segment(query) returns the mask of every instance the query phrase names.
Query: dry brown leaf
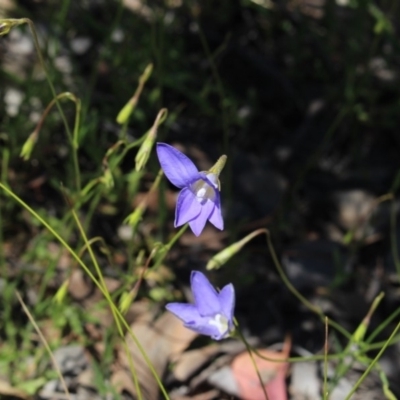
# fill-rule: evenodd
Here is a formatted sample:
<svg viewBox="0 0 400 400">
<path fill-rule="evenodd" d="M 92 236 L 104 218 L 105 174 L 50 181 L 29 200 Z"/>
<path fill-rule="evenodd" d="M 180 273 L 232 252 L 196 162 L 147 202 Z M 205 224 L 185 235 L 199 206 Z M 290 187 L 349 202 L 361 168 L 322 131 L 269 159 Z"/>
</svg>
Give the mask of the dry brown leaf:
<svg viewBox="0 0 400 400">
<path fill-rule="evenodd" d="M 125 369 L 119 368 L 112 374 L 111 381 L 112 386 L 116 389 L 118 393 L 123 393 L 121 392 L 125 391 L 129 393 L 135 393 L 135 388 L 133 380 L 132 375 L 130 372 Z"/>
<path fill-rule="evenodd" d="M 159 377 L 163 375 L 169 361 L 182 353 L 198 334 L 184 327 L 181 321 L 171 314 L 166 312 L 153 323 L 151 313 L 149 313 L 131 325 L 131 329 L 145 351 L 156 372 Z M 128 346 L 134 362 L 136 371 L 142 394 L 148 400 L 154 400 L 158 399 L 159 387 L 146 362 L 130 336 L 128 336 Z M 122 367 L 127 371 L 130 377 L 129 366 L 129 361 L 126 354 L 120 351 L 120 358 Z M 136 392 L 131 392 L 134 397 Z M 123 382 L 124 386 L 127 383 Z"/>
<path fill-rule="evenodd" d="M 232 370 L 239 388 L 240 396 L 243 400 L 265 400 L 265 396 L 250 356 L 248 352 L 244 352 L 235 358 L 231 365 Z M 285 380 L 288 367 L 288 362 L 269 361 L 254 354 L 254 359 L 263 382 L 269 398 L 275 400 L 287 400 L 287 393 Z M 267 349 L 257 351 L 263 357 L 274 360 L 281 360 L 287 358 L 289 355 L 291 344 L 290 338 L 287 338 L 284 344 L 283 352 L 279 352 Z"/>
<path fill-rule="evenodd" d="M 83 271 L 79 269 L 75 269 L 72 273 L 70 277 L 68 289 L 69 293 L 73 299 L 78 301 L 86 299 L 93 291 L 93 284 L 85 279 Z"/>
<path fill-rule="evenodd" d="M 47 342 L 52 343 L 58 342 L 61 338 L 61 334 L 60 329 L 56 327 L 53 320 L 49 319 L 45 319 L 38 322 L 38 323 L 40 330 L 45 338 Z"/>
<path fill-rule="evenodd" d="M 220 395 L 220 391 L 214 389 L 197 395 L 192 396 L 172 395 L 170 396 L 171 400 L 212 400 L 216 398 Z"/>
<path fill-rule="evenodd" d="M 174 366 L 174 370 L 173 373 L 175 378 L 180 381 L 186 381 L 197 370 L 208 361 L 213 357 L 218 354 L 221 350 L 220 346 L 216 345 L 210 345 L 202 348 L 190 350 L 183 353 L 182 354 L 177 362 Z"/>
<path fill-rule="evenodd" d="M 87 368 L 82 371 L 78 376 L 77 380 L 78 384 L 87 387 L 96 389 L 95 388 L 95 376 L 93 370 L 89 368 Z"/>
</svg>

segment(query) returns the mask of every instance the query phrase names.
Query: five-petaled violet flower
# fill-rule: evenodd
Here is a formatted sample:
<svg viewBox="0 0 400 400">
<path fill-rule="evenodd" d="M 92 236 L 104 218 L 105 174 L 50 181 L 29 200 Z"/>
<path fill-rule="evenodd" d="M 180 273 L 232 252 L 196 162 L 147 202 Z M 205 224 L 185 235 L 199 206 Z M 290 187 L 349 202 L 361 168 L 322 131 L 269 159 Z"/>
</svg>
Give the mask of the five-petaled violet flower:
<svg viewBox="0 0 400 400">
<path fill-rule="evenodd" d="M 223 287 L 219 294 L 208 280 L 204 274 L 198 271 L 192 271 L 191 276 L 191 287 L 194 299 L 194 304 L 182 303 L 170 303 L 166 305 L 167 310 L 171 312 L 184 322 L 184 326 L 192 330 L 201 334 L 207 335 L 216 340 L 220 340 L 229 336 L 234 329 L 233 318 L 235 303 L 235 294 L 233 285 L 229 284 Z"/>
<path fill-rule="evenodd" d="M 188 157 L 170 145 L 163 143 L 158 143 L 156 148 L 159 161 L 164 172 L 170 182 L 182 190 L 179 194 L 177 201 L 174 227 L 176 228 L 188 222 L 195 236 L 200 235 L 208 219 L 216 228 L 223 230 L 223 221 L 221 211 L 219 175 L 226 161 L 226 156 L 221 156 L 215 165 L 208 171 L 200 172 Z"/>
</svg>

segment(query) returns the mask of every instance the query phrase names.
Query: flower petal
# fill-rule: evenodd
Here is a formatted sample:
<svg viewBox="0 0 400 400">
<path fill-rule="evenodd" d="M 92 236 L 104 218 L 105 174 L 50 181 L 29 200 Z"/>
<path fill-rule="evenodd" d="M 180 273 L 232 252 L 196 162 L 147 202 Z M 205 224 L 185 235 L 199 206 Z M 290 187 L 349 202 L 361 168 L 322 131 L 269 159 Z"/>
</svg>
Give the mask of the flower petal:
<svg viewBox="0 0 400 400">
<path fill-rule="evenodd" d="M 184 322 L 185 327 L 194 331 L 200 334 L 206 335 L 218 340 L 224 337 L 220 333 L 217 327 L 209 322 L 211 318 L 200 316 L 199 312 L 196 306 L 192 304 L 182 303 L 170 303 L 165 306 L 167 310 L 174 314 L 177 317 Z"/>
<path fill-rule="evenodd" d="M 233 329 L 233 320 L 235 304 L 235 293 L 234 288 L 232 284 L 228 284 L 222 288 L 218 295 L 222 314 L 228 319 L 229 326 L 230 330 Z"/>
<path fill-rule="evenodd" d="M 213 316 L 216 314 L 221 312 L 220 305 L 219 297 L 217 292 L 204 274 L 198 271 L 192 271 L 191 278 L 191 287 L 193 295 L 195 300 L 195 304 L 197 308 L 199 313 L 201 317 Z"/>
<path fill-rule="evenodd" d="M 201 318 L 196 320 L 191 323 L 185 323 L 184 326 L 194 331 L 204 335 L 211 336 L 214 340 L 219 340 L 226 336 L 224 335 L 226 334 L 221 334 L 217 327 L 215 325 L 211 324 L 210 323 L 210 319 L 207 317 L 203 317 Z"/>
<path fill-rule="evenodd" d="M 217 193 L 217 195 L 214 209 L 209 218 L 210 223 L 211 223 L 217 228 L 221 230 L 225 229 L 224 228 L 224 222 L 222 216 L 220 198 L 219 193 Z"/>
<path fill-rule="evenodd" d="M 203 230 L 207 221 L 212 213 L 215 207 L 215 205 L 213 201 L 209 200 L 207 200 L 205 204 L 201 205 L 201 211 L 197 217 L 189 222 L 189 224 L 195 236 L 199 236 Z"/>
<path fill-rule="evenodd" d="M 186 324 L 193 323 L 199 319 L 200 318 L 201 318 L 197 308 L 195 305 L 186 303 L 169 303 L 165 305 L 166 309 L 172 313 Z"/>
<path fill-rule="evenodd" d="M 188 188 L 184 188 L 179 194 L 177 201 L 174 226 L 177 227 L 182 225 L 197 217 L 200 213 L 202 209 L 201 205 L 194 194 Z"/>
<path fill-rule="evenodd" d="M 170 145 L 163 143 L 157 143 L 156 149 L 159 161 L 164 172 L 167 177 L 171 182 L 171 183 L 180 188 L 186 186 L 198 178 L 199 173 L 193 162 L 185 155 Z"/>
</svg>

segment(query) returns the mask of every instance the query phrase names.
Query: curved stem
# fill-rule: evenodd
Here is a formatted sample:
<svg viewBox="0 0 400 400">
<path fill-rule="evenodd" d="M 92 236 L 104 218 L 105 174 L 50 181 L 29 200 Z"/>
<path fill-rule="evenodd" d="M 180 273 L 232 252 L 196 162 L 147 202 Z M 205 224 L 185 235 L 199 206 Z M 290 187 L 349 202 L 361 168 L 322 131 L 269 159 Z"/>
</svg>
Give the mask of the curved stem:
<svg viewBox="0 0 400 400">
<path fill-rule="evenodd" d="M 282 280 L 291 293 L 296 297 L 309 309 L 320 317 L 323 322 L 325 321 L 325 315 L 319 308 L 315 306 L 302 295 L 293 285 L 287 277 L 279 261 L 271 241 L 270 232 L 265 228 L 265 232 L 267 239 L 267 244 L 274 264 Z M 352 335 L 345 329 L 333 320 L 329 319 L 328 321 L 329 325 L 333 327 L 347 338 L 351 339 Z"/>
<path fill-rule="evenodd" d="M 167 245 L 169 251 L 172 247 L 176 242 L 183 234 L 187 229 L 189 226 L 189 224 L 185 224 L 185 225 L 181 227 L 181 228 L 177 233 L 170 241 Z"/>
<path fill-rule="evenodd" d="M 70 100 L 74 102 L 76 107 L 76 111 L 74 129 L 73 136 L 69 130 L 67 132 L 68 139 L 72 148 L 72 154 L 73 164 L 75 172 L 75 182 L 78 193 L 81 189 L 81 184 L 79 164 L 78 159 L 78 136 L 80 123 L 81 103 L 80 99 L 76 97 L 73 93 L 68 92 L 64 92 L 55 96 L 50 102 L 44 111 L 32 135 L 35 135 L 35 140 L 37 140 L 40 131 L 44 122 L 53 106 L 59 104 L 59 100 L 65 98 Z"/>
<path fill-rule="evenodd" d="M 34 24 L 30 19 L 26 18 L 20 19 L 21 23 L 26 23 L 29 27 L 32 34 L 35 47 L 39 60 L 45 74 L 48 83 L 50 88 L 57 107 L 61 117 L 66 130 L 67 134 L 71 141 L 71 144 L 73 141 L 73 137 L 64 112 L 63 111 L 61 106 L 57 97 L 56 91 L 53 84 L 51 80 L 47 69 L 42 55 L 36 30 Z M 76 183 L 78 191 L 80 190 L 80 178 L 77 174 L 76 180 L 77 179 Z M 77 160 L 74 160 L 74 165 L 77 166 Z M 78 157 L 74 156 L 74 159 Z M 79 123 L 79 117 L 78 120 Z"/>
<path fill-rule="evenodd" d="M 235 325 L 236 331 L 239 337 L 244 344 L 250 357 L 253 366 L 255 370 L 260 383 L 262 389 L 266 400 L 270 400 L 269 399 L 263 380 L 256 363 L 254 357 L 252 349 L 239 328 L 239 325 L 236 319 L 234 319 L 234 323 Z"/>
<path fill-rule="evenodd" d="M 190 224 L 186 224 L 181 227 L 181 228 L 173 237 L 162 249 L 153 266 L 154 270 L 155 269 L 160 266 L 160 265 L 168 253 L 169 251 L 176 242 L 183 234 L 186 230 Z"/>
<path fill-rule="evenodd" d="M 51 105 L 56 104 L 72 147 L 73 147 L 73 162 L 76 176 L 75 176 L 77 191 L 79 192 L 81 188 L 79 167 L 77 151 L 78 145 L 78 135 L 80 120 L 80 110 L 81 112 L 80 100 L 75 98 L 74 96 L 77 107 L 75 122 L 74 133 L 72 134 L 65 115 L 59 101 L 60 95 L 57 95 L 55 88 L 50 78 L 40 47 L 37 33 L 33 22 L 29 18 L 11 19 L 0 19 L 0 35 L 7 34 L 13 27 L 24 24 L 27 24 L 32 35 L 35 48 L 40 64 L 45 74 L 46 79 L 51 91 L 53 98 Z M 46 109 L 44 118 L 47 114 L 49 109 Z M 43 117 L 39 124 L 40 126 L 43 121 Z M 71 93 L 67 96 L 73 96 Z"/>
</svg>

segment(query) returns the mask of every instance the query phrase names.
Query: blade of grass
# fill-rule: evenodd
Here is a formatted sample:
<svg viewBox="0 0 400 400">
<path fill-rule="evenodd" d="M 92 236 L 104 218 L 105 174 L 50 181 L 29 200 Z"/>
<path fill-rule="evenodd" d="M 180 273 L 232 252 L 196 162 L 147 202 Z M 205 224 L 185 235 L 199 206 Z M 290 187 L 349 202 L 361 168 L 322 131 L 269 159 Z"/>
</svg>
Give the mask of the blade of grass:
<svg viewBox="0 0 400 400">
<path fill-rule="evenodd" d="M 119 310 L 112 300 L 107 290 L 105 291 L 102 284 L 94 275 L 87 266 L 80 258 L 77 254 L 65 240 L 49 224 L 15 193 L 0 182 L 0 188 L 15 201 L 19 204 L 42 224 L 65 248 L 83 269 L 92 281 L 98 288 L 109 303 L 110 306 L 117 316 L 118 320 L 127 331 L 142 355 L 155 379 L 165 399 L 169 400 L 169 397 L 149 358 L 135 335 Z M 77 218 L 76 214 L 74 211 L 75 218 Z"/>
<path fill-rule="evenodd" d="M 71 397 L 67 386 L 63 376 L 57 362 L 51 349 L 48 343 L 37 324 L 22 298 L 18 291 L 16 291 L 15 294 L 29 320 L 33 326 L 45 348 L 48 353 L 51 360 L 54 368 L 60 380 L 62 386 L 68 399 L 71 399 Z"/>
<path fill-rule="evenodd" d="M 364 372 L 354 386 L 348 395 L 346 396 L 345 400 L 350 400 L 352 396 L 356 391 L 364 380 L 374 367 L 389 345 L 392 339 L 393 339 L 400 328 L 400 324 L 399 322 L 388 339 L 382 347 L 374 359 L 373 359 Z"/>
</svg>

